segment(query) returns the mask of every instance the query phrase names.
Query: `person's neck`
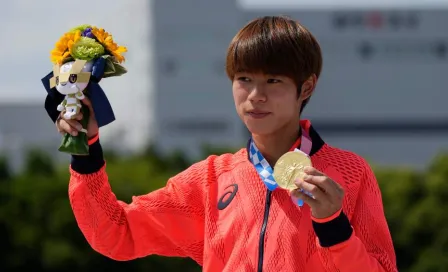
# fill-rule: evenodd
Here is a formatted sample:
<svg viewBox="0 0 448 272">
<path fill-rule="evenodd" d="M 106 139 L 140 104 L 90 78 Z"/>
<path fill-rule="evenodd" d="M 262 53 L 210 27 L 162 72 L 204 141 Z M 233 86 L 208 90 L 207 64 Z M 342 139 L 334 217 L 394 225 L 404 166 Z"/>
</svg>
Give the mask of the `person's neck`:
<svg viewBox="0 0 448 272">
<path fill-rule="evenodd" d="M 288 125 L 274 134 L 264 135 L 251 135 L 257 147 L 269 164 L 273 167 L 279 158 L 284 154 L 289 151 L 292 146 L 297 140 L 300 135 L 300 126 L 298 122 L 294 124 Z"/>
</svg>

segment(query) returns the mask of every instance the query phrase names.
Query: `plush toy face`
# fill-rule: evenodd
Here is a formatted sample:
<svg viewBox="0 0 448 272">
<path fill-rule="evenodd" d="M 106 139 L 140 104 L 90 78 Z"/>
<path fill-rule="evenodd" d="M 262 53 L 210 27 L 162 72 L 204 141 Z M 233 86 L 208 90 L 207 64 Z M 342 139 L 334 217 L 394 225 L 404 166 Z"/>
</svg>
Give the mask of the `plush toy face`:
<svg viewBox="0 0 448 272">
<path fill-rule="evenodd" d="M 90 78 L 90 74 L 92 70 L 93 62 L 88 62 L 76 60 L 65 63 L 59 67 L 59 74 L 55 76 L 55 81 L 56 89 L 62 94 L 66 95 L 71 94 L 75 94 L 78 92 L 82 92 L 87 87 Z"/>
</svg>

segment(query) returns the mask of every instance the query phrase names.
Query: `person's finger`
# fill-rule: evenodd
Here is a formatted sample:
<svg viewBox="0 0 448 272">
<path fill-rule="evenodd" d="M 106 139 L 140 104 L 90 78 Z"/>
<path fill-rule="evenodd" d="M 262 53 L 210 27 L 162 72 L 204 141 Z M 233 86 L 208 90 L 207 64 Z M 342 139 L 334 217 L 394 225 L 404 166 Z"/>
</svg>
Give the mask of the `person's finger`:
<svg viewBox="0 0 448 272">
<path fill-rule="evenodd" d="M 60 118 L 59 122 L 63 120 L 64 121 L 70 125 L 73 128 L 79 131 L 83 129 L 83 128 L 80 122 L 79 122 L 75 119 L 65 119 L 64 116 L 65 111 L 60 113 Z M 81 116 L 82 118 L 82 115 Z"/>
<path fill-rule="evenodd" d="M 321 178 L 310 178 L 313 180 L 317 182 L 325 182 L 322 184 L 323 183 L 318 183 L 317 185 L 326 191 L 331 190 L 331 187 L 327 186 L 327 183 L 332 185 L 332 187 L 338 191 L 343 191 L 342 187 L 336 182 L 329 178 L 322 172 L 321 172 L 313 167 L 305 167 L 304 172 L 306 173 L 304 174 L 310 175 L 315 177 L 322 176 L 326 178 L 328 178 L 328 180 L 325 180 Z"/>
<path fill-rule="evenodd" d="M 325 174 L 321 175 L 320 176 L 321 172 L 318 173 L 318 175 L 305 175 L 304 179 L 309 182 L 315 184 L 327 192 L 331 192 L 334 191 L 338 193 L 343 193 L 344 191 L 343 187 L 338 183 L 327 176 Z"/>
<path fill-rule="evenodd" d="M 82 126 L 80 122 L 76 120 L 63 120 L 66 122 L 73 128 L 77 130 L 77 131 L 81 131 L 83 127 Z"/>
<path fill-rule="evenodd" d="M 302 200 L 311 207 L 318 205 L 318 200 L 314 199 L 301 190 L 299 189 L 295 189 L 291 191 L 291 196 L 294 198 Z"/>
<path fill-rule="evenodd" d="M 60 118 L 65 120 L 69 122 L 78 120 L 82 120 L 83 116 L 81 111 L 80 111 L 69 118 L 67 118 L 63 115 L 67 112 L 65 111 L 64 111 L 60 113 Z"/>
<path fill-rule="evenodd" d="M 332 180 L 325 176 L 321 176 L 305 175 L 303 178 L 304 181 L 315 185 L 317 186 L 324 192 L 331 195 L 335 193 L 333 192 L 338 190 L 337 189 L 333 184 L 334 183 Z"/>
<path fill-rule="evenodd" d="M 324 191 L 323 191 L 316 185 L 300 179 L 297 179 L 295 183 L 298 187 L 300 189 L 302 189 L 306 191 L 312 195 L 315 199 L 320 200 L 324 199 L 326 196 Z"/>
<path fill-rule="evenodd" d="M 58 131 L 60 131 L 60 133 L 64 133 L 62 132 L 68 133 L 74 136 L 78 135 L 78 130 L 76 128 L 71 126 L 67 121 L 68 120 L 61 119 L 59 122 L 58 127 Z"/>
<path fill-rule="evenodd" d="M 60 119 L 56 125 L 57 129 L 57 131 L 62 135 L 64 135 L 66 132 L 61 128 L 59 123 L 60 121 Z"/>
<path fill-rule="evenodd" d="M 303 171 L 305 172 L 305 174 L 316 176 L 324 176 L 326 175 L 315 168 L 311 166 L 306 166 L 308 167 L 305 167 Z"/>
<path fill-rule="evenodd" d="M 92 103 L 91 105 L 91 100 L 86 96 L 81 100 L 83 104 L 89 107 L 91 107 Z"/>
<path fill-rule="evenodd" d="M 344 188 L 338 183 L 334 181 L 333 182 L 333 183 L 337 190 L 341 192 L 344 192 Z"/>
<path fill-rule="evenodd" d="M 83 116 L 82 112 L 80 110 L 79 113 L 75 115 L 74 120 L 78 120 L 78 121 L 82 120 Z"/>
</svg>

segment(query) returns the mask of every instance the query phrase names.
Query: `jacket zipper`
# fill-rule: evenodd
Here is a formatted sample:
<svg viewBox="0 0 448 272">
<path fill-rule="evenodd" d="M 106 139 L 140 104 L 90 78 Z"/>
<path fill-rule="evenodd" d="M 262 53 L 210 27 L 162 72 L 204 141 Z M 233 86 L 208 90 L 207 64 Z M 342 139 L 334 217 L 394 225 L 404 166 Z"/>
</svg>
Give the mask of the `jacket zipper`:
<svg viewBox="0 0 448 272">
<path fill-rule="evenodd" d="M 267 190 L 265 207 L 263 223 L 261 229 L 259 243 L 259 251 L 258 268 L 257 272 L 262 272 L 263 265 L 264 247 L 264 240 L 268 221 L 269 213 L 271 202 L 272 191 L 268 190 Z"/>
</svg>

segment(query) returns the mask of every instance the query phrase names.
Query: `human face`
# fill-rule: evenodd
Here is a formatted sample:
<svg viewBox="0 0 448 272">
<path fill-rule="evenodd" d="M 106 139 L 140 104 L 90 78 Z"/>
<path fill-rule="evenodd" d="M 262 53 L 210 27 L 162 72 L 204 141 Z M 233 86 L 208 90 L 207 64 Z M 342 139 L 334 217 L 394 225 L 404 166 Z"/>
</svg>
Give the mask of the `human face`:
<svg viewBox="0 0 448 272">
<path fill-rule="evenodd" d="M 276 133 L 286 127 L 293 126 L 298 126 L 300 118 L 300 108 L 302 101 L 297 95 L 297 87 L 293 80 L 287 77 L 281 76 L 274 76 L 263 74 L 241 73 L 236 73 L 232 85 L 234 100 L 237 112 L 239 116 L 253 135 L 267 135 Z"/>
</svg>

